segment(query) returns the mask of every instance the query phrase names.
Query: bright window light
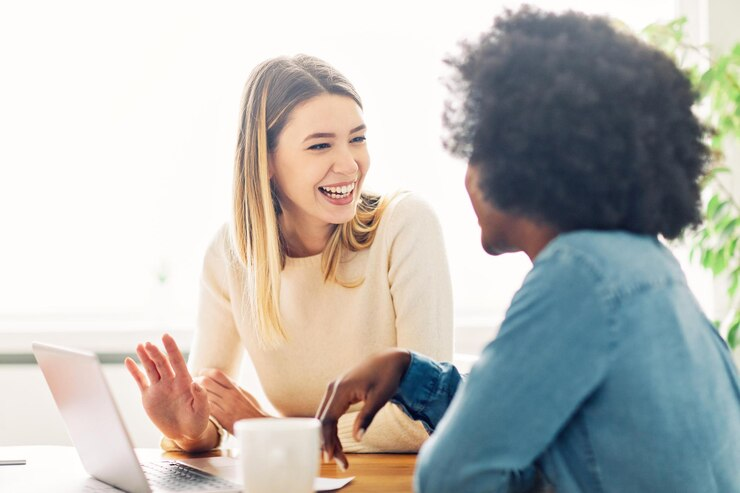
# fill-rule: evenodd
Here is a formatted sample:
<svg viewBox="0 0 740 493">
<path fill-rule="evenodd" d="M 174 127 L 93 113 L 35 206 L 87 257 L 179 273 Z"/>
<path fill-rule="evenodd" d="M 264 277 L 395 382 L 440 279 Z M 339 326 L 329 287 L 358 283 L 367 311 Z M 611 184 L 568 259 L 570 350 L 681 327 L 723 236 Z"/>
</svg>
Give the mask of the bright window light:
<svg viewBox="0 0 740 493">
<path fill-rule="evenodd" d="M 37 326 L 89 323 L 101 327 L 136 325 L 192 327 L 195 317 L 198 283 L 204 250 L 218 227 L 228 220 L 232 167 L 241 89 L 252 67 L 267 57 L 302 52 L 322 57 L 348 76 L 363 96 L 372 164 L 366 186 L 383 193 L 405 188 L 417 192 L 434 205 L 444 226 L 453 279 L 457 320 L 500 318 L 530 266 L 524 255 L 486 256 L 480 247 L 478 225 L 463 188 L 464 164 L 449 157 L 441 147 L 441 113 L 445 91 L 440 79 L 445 73 L 442 57 L 454 51 L 457 41 L 482 31 L 507 6 L 517 8 L 518 3 L 494 1 L 422 2 L 378 1 L 359 4 L 348 2 L 141 1 L 123 2 L 31 0 L 0 5 L 0 68 L 0 203 L 2 235 L 0 262 L 0 327 Z M 614 16 L 635 29 L 675 17 L 674 0 L 641 1 L 617 0 L 598 2 L 581 0 L 529 2 L 551 10 L 573 9 Z"/>
</svg>

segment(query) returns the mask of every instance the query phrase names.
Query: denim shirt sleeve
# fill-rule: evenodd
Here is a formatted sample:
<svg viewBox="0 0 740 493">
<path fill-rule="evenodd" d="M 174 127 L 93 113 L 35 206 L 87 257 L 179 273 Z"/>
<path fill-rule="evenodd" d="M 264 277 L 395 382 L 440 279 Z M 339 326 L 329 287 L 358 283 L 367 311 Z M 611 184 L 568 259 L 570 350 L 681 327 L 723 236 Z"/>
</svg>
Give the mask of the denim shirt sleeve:
<svg viewBox="0 0 740 493">
<path fill-rule="evenodd" d="M 391 401 L 399 406 L 411 417 L 422 422 L 428 432 L 433 432 L 449 405 L 457 390 L 462 378 L 456 368 L 451 363 L 439 363 L 427 357 L 412 351 L 410 364 L 402 380 L 398 390 Z"/>
<path fill-rule="evenodd" d="M 415 491 L 425 493 L 460 491 L 468 493 L 529 491 L 538 487 L 541 477 L 535 463 L 585 401 L 603 381 L 609 361 L 611 334 L 608 314 L 600 288 L 599 270 L 570 251 L 556 251 L 537 261 L 513 300 L 497 338 L 486 347 L 470 374 L 457 392 L 431 438 L 424 444 L 417 460 Z M 434 388 L 435 383 L 417 384 L 414 389 L 404 389 L 419 396 L 424 415 L 431 419 L 439 411 L 436 406 L 424 401 L 428 388 Z M 440 370 L 427 373 L 433 379 L 443 374 Z M 449 395 L 436 393 L 444 405 Z"/>
</svg>

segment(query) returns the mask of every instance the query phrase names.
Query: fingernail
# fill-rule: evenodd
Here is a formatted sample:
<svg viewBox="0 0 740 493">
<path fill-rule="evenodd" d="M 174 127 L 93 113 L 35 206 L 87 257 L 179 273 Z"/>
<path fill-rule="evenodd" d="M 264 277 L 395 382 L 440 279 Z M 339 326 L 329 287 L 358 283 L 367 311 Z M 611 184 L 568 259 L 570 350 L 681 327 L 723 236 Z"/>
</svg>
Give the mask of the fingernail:
<svg viewBox="0 0 740 493">
<path fill-rule="evenodd" d="M 342 472 L 345 472 L 347 469 L 344 465 L 339 459 L 335 457 L 334 460 L 335 462 Z"/>
<path fill-rule="evenodd" d="M 364 436 L 366 431 L 364 428 L 360 428 L 357 433 L 357 441 L 361 441 L 362 440 Z"/>
</svg>

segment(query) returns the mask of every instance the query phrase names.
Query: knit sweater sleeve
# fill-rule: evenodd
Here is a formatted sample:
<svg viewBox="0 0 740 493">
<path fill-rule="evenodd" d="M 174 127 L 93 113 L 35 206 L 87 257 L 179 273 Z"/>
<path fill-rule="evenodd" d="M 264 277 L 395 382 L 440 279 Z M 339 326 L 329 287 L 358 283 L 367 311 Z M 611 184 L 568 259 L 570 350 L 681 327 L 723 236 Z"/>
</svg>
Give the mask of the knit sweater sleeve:
<svg viewBox="0 0 740 493">
<path fill-rule="evenodd" d="M 453 349 L 453 318 L 451 281 L 441 226 L 437 217 L 429 205 L 415 195 L 405 195 L 390 213 L 388 220 L 388 234 L 384 237 L 388 244 L 389 256 L 388 277 L 396 315 L 397 345 L 426 355 L 439 361 L 451 361 Z"/>
<path fill-rule="evenodd" d="M 219 368 L 234 379 L 238 377 L 244 350 L 233 316 L 231 295 L 228 284 L 228 273 L 231 268 L 231 262 L 237 261 L 230 253 L 230 244 L 228 226 L 224 226 L 219 231 L 209 247 L 204 258 L 200 288 L 199 305 L 196 329 L 188 362 L 188 368 L 194 376 L 203 368 Z"/>
</svg>

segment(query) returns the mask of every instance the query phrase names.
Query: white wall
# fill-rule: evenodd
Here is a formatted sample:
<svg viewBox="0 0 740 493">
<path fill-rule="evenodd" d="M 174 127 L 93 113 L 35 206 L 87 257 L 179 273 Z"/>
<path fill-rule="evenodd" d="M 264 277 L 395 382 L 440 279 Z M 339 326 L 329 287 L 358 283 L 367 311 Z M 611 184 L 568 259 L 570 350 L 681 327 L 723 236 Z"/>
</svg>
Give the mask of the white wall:
<svg viewBox="0 0 740 493">
<path fill-rule="evenodd" d="M 446 70 L 442 58 L 455 50 L 456 41 L 482 31 L 505 6 L 517 7 L 519 1 L 404 2 L 381 0 L 355 5 L 342 0 L 322 2 L 251 2 L 227 0 L 207 3 L 177 0 L 113 2 L 90 0 L 31 0 L 0 3 L 0 46 L 9 47 L 0 58 L 0 136 L 0 222 L 4 236 L 0 261 L 0 332 L 20 319 L 97 317 L 98 321 L 122 318 L 161 319 L 187 328 L 194 319 L 202 254 L 214 231 L 227 219 L 240 90 L 253 65 L 267 57 L 304 52 L 324 58 L 346 74 L 363 96 L 372 166 L 366 185 L 383 193 L 400 188 L 413 190 L 432 202 L 444 227 L 456 297 L 455 313 L 467 317 L 502 314 L 530 265 L 523 254 L 489 257 L 480 249 L 478 225 L 463 187 L 464 164 L 446 154 L 441 145 L 441 113 L 446 90 L 439 80 Z M 659 17 L 673 17 L 672 0 L 610 0 L 533 0 L 546 9 L 574 8 L 596 13 L 611 13 L 637 29 Z"/>
<path fill-rule="evenodd" d="M 523 255 L 485 256 L 479 245 L 479 231 L 462 184 L 464 163 L 456 163 L 440 149 L 441 58 L 454 49 L 456 40 L 484 29 L 504 5 L 516 7 L 519 2 L 498 0 L 454 3 L 379 1 L 359 6 L 340 1 L 322 4 L 295 2 L 296 13 L 287 20 L 280 2 L 131 2 L 113 5 L 92 0 L 0 2 L 0 45 L 13 48 L 0 61 L 0 134 L 5 136 L 0 156 L 0 217 L 4 238 L 0 264 L 0 352 L 9 351 L 8 332 L 48 326 L 61 335 L 63 318 L 73 313 L 72 329 L 113 319 L 129 325 L 145 321 L 147 330 L 193 324 L 199 265 L 210 233 L 227 217 L 229 180 L 240 89 L 252 65 L 265 57 L 302 51 L 322 56 L 345 72 L 364 96 L 374 167 L 367 183 L 382 190 L 410 188 L 433 202 L 445 229 L 456 299 L 457 352 L 475 355 L 494 334 L 496 323 L 530 265 Z M 68 443 L 64 428 L 37 367 L 0 365 L 0 445 Z M 537 0 L 530 2 L 549 9 L 575 8 L 596 13 L 611 13 L 637 29 L 654 20 L 672 17 L 671 1 L 616 0 L 607 2 L 584 0 Z M 105 371 L 136 445 L 157 446 L 159 436 L 140 407 L 138 390 L 120 365 L 106 365 Z M 105 344 L 114 333 L 97 330 L 96 343 Z M 132 343 L 114 343 L 109 351 L 131 351 Z M 157 284 L 156 275 L 169 273 L 168 290 Z M 244 381 L 250 391 L 257 389 L 248 374 Z M 457 362 L 466 367 L 470 361 L 462 356 Z"/>
<path fill-rule="evenodd" d="M 0 446 L 17 445 L 71 445 L 62 420 L 55 406 L 40 369 L 35 365 L 2 365 L 0 369 L 0 387 L 3 397 L 0 406 Z M 134 382 L 125 372 L 123 365 L 105 365 L 105 375 L 119 405 L 130 433 L 136 446 L 143 447 L 157 447 L 159 442 L 159 433 L 149 421 L 140 403 L 139 392 Z"/>
</svg>

